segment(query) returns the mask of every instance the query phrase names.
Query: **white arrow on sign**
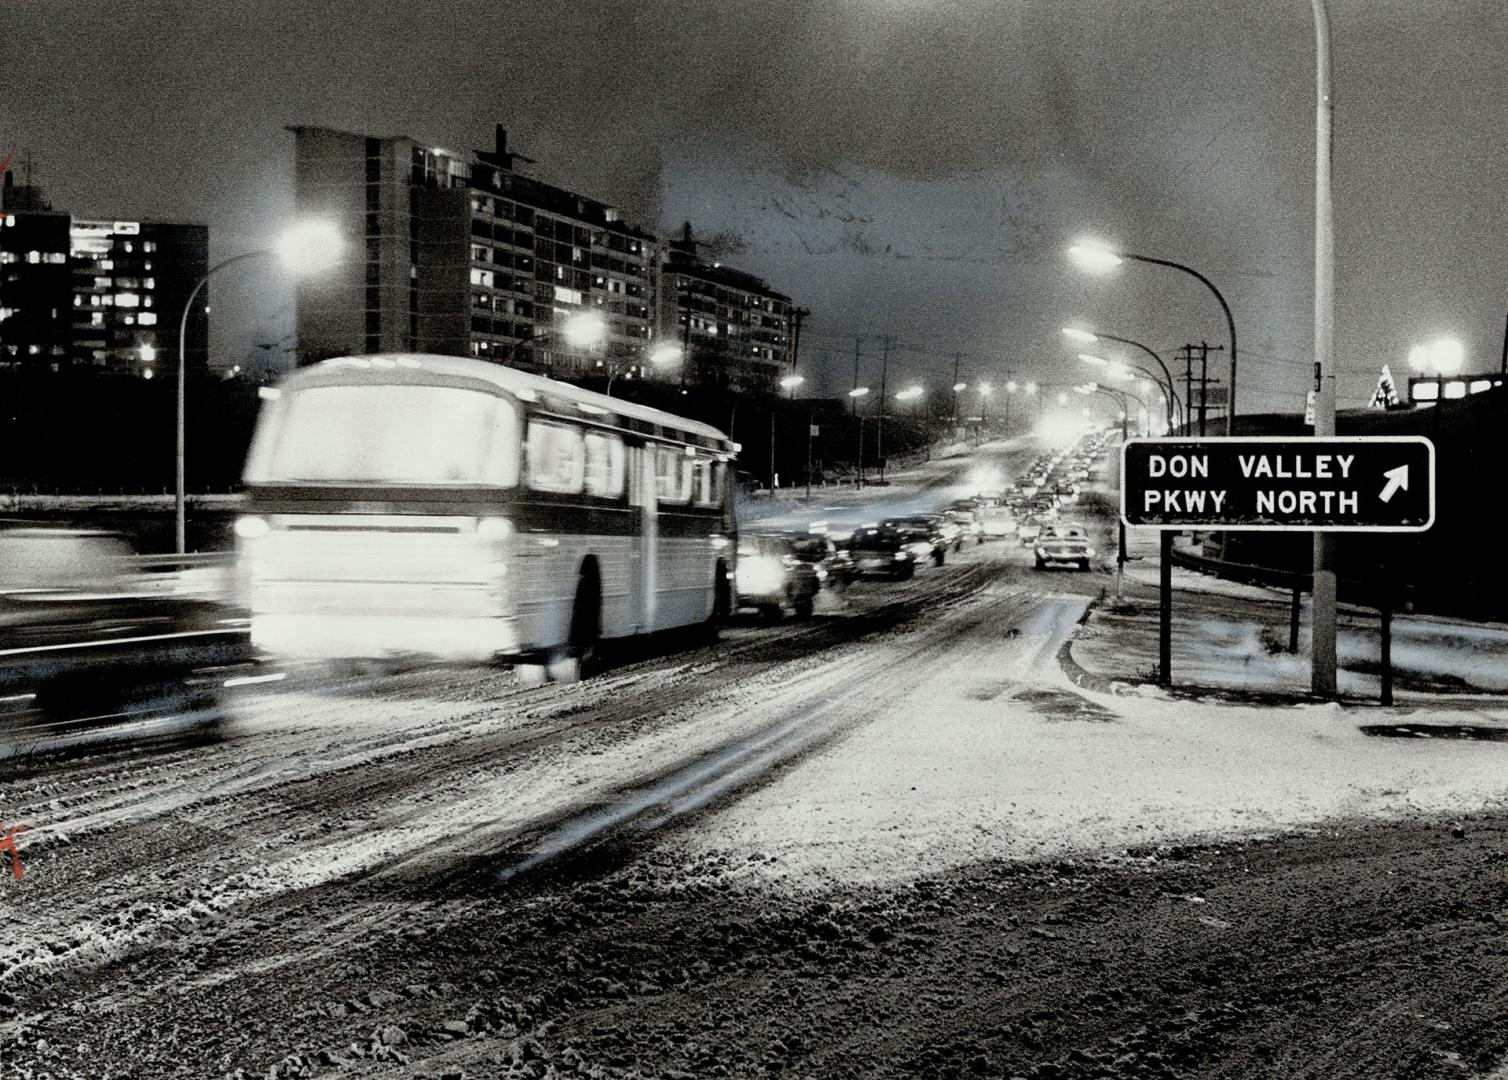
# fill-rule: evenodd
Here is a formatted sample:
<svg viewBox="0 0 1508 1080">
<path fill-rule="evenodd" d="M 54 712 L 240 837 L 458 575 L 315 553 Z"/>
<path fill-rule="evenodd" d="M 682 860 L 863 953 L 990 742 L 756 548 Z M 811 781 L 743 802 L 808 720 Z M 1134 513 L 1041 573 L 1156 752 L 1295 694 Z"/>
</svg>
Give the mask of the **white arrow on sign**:
<svg viewBox="0 0 1508 1080">
<path fill-rule="evenodd" d="M 1408 490 L 1409 484 L 1408 480 L 1409 466 L 1404 465 L 1385 471 L 1383 475 L 1389 480 L 1378 497 L 1387 504 L 1398 489 Z"/>
</svg>

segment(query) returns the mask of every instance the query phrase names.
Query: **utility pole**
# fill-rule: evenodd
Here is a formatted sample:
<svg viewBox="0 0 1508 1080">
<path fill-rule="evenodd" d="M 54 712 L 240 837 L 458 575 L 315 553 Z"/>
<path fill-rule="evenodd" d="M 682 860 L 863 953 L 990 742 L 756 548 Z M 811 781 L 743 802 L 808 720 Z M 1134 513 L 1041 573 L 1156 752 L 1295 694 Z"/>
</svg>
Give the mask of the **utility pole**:
<svg viewBox="0 0 1508 1080">
<path fill-rule="evenodd" d="M 961 353 L 955 353 L 954 373 L 953 386 L 953 426 L 956 434 L 959 418 L 959 391 L 955 388 L 959 385 L 960 377 Z"/>
<path fill-rule="evenodd" d="M 855 337 L 853 390 L 857 390 L 859 386 L 861 346 L 860 338 L 857 334 Z M 852 415 L 858 415 L 857 396 L 850 396 Z"/>
<path fill-rule="evenodd" d="M 1192 393 L 1192 362 L 1193 348 L 1192 344 L 1185 344 L 1180 351 L 1181 357 L 1185 362 L 1185 394 L 1184 399 L 1186 406 L 1184 419 L 1185 435 L 1191 434 L 1190 418 L 1187 409 L 1192 406 L 1194 399 Z"/>
<path fill-rule="evenodd" d="M 1321 438 L 1335 436 L 1335 375 L 1332 361 L 1334 290 L 1333 267 L 1333 211 L 1331 186 L 1333 105 L 1331 93 L 1332 48 L 1327 0 L 1311 0 L 1316 36 L 1316 110 L 1314 356 L 1316 379 L 1315 436 Z M 1338 565 L 1336 535 L 1315 531 L 1313 549 L 1311 693 L 1333 699 L 1337 690 L 1336 622 Z M 1435 407 L 1438 411 L 1444 402 L 1437 401 Z"/>
<path fill-rule="evenodd" d="M 890 338 L 886 335 L 882 340 L 882 374 L 879 404 L 877 446 L 877 454 L 879 465 L 879 479 L 882 484 L 885 479 L 886 462 L 883 439 L 887 389 L 888 367 L 888 355 L 890 344 Z"/>
<path fill-rule="evenodd" d="M 791 371 L 795 372 L 799 359 L 799 349 L 801 329 L 803 323 L 803 319 L 811 314 L 809 310 L 799 307 L 795 307 L 792 312 L 793 330 L 793 335 L 791 355 Z"/>
</svg>

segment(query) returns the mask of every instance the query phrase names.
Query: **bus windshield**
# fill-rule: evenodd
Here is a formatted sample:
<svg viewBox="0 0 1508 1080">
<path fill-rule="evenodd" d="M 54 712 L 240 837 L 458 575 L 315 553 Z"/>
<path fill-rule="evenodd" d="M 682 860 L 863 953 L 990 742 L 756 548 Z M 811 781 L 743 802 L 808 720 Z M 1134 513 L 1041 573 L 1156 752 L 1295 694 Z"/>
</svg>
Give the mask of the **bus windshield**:
<svg viewBox="0 0 1508 1080">
<path fill-rule="evenodd" d="M 516 410 L 508 401 L 487 393 L 455 387 L 414 384 L 356 384 L 306 387 L 284 397 L 270 430 L 260 433 L 271 441 L 254 453 L 247 479 L 252 482 L 304 482 L 415 485 L 513 485 L 517 479 L 518 437 Z"/>
</svg>

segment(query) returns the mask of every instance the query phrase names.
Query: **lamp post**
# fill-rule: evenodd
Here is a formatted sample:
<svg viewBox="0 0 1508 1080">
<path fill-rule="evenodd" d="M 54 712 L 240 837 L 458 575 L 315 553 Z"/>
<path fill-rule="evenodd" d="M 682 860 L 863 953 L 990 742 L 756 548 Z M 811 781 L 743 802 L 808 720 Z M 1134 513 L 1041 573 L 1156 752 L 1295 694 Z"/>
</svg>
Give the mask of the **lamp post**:
<svg viewBox="0 0 1508 1080">
<path fill-rule="evenodd" d="M 860 399 L 869 394 L 869 387 L 856 387 L 848 392 L 855 413 L 859 419 L 858 432 L 856 488 L 863 488 L 863 428 L 864 416 L 858 407 Z"/>
<path fill-rule="evenodd" d="M 1175 382 L 1169 370 L 1159 354 L 1149 347 L 1139 342 L 1112 334 L 1065 327 L 1061 332 L 1071 340 L 1079 344 L 1093 344 L 1101 340 L 1110 341 L 1136 348 L 1144 352 L 1156 362 L 1165 379 L 1167 392 L 1164 397 L 1169 406 L 1169 422 L 1171 428 L 1175 423 L 1174 408 L 1186 418 L 1186 407 L 1177 394 Z"/>
<path fill-rule="evenodd" d="M 292 272 L 298 274 L 316 273 L 333 265 L 340 260 L 343 245 L 342 238 L 333 225 L 322 221 L 308 221 L 294 225 L 281 234 L 272 247 L 253 250 L 228 258 L 213 266 L 197 280 L 185 303 L 179 324 L 175 433 L 175 554 L 186 554 L 186 351 L 187 322 L 196 300 L 212 276 L 231 266 L 256 258 L 274 255 Z"/>
<path fill-rule="evenodd" d="M 652 366 L 664 366 L 679 361 L 682 357 L 682 349 L 678 346 L 666 344 L 657 347 L 649 353 L 648 360 Z M 612 385 L 617 376 L 625 371 L 631 366 L 630 358 L 624 358 L 614 365 L 613 369 L 610 373 L 604 392 L 604 396 L 611 396 Z"/>
<path fill-rule="evenodd" d="M 1172 403 L 1168 396 L 1167 390 L 1154 373 L 1145 367 L 1120 361 L 1113 361 L 1091 354 L 1080 353 L 1077 358 L 1086 363 L 1105 367 L 1110 375 L 1115 378 L 1129 377 L 1132 371 L 1144 376 L 1150 387 L 1155 387 L 1164 399 L 1165 413 L 1169 427 L 1173 425 L 1173 414 Z"/>
<path fill-rule="evenodd" d="M 1229 306 L 1217 287 L 1205 276 L 1191 267 L 1172 261 L 1128 252 L 1097 243 L 1082 243 L 1070 247 L 1069 254 L 1081 266 L 1092 271 L 1106 271 L 1126 260 L 1167 267 L 1182 271 L 1196 278 L 1208 288 L 1218 301 L 1226 318 L 1230 343 L 1229 386 L 1226 420 L 1226 436 L 1232 435 L 1236 404 L 1237 342 L 1235 323 Z M 1320 4 L 1324 0 L 1314 0 Z"/>
</svg>

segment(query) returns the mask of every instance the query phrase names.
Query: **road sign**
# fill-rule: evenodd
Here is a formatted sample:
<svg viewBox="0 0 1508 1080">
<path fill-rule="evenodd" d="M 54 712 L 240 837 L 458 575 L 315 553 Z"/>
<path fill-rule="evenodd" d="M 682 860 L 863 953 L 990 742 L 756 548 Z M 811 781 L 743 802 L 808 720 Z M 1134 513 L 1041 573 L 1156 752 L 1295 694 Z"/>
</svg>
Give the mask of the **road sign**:
<svg viewBox="0 0 1508 1080">
<path fill-rule="evenodd" d="M 1435 514 L 1435 453 L 1431 440 L 1417 436 L 1375 437 L 1277 437 L 1127 440 L 1122 449 L 1122 520 L 1127 526 L 1165 529 L 1200 528 L 1259 531 L 1423 532 L 1432 526 Z"/>
</svg>

